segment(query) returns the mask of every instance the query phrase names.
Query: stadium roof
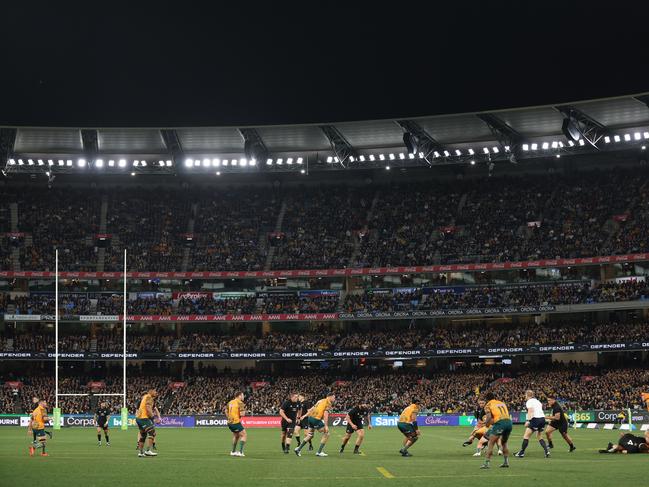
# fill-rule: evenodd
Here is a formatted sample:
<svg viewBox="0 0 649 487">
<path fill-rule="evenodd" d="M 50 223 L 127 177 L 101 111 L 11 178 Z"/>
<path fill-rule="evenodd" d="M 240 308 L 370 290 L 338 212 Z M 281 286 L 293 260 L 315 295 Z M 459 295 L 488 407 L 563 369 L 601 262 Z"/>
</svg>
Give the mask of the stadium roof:
<svg viewBox="0 0 649 487">
<path fill-rule="evenodd" d="M 246 172 L 262 171 L 324 170 L 381 167 L 388 164 L 399 166 L 430 166 L 438 164 L 510 161 L 592 152 L 637 149 L 649 138 L 649 93 L 555 105 L 402 119 L 294 125 L 231 127 L 80 128 L 76 127 L 1 127 L 0 160 L 7 172 L 72 171 L 101 170 L 105 171 L 172 172 L 210 170 Z M 406 147 L 405 133 L 410 144 Z"/>
</svg>

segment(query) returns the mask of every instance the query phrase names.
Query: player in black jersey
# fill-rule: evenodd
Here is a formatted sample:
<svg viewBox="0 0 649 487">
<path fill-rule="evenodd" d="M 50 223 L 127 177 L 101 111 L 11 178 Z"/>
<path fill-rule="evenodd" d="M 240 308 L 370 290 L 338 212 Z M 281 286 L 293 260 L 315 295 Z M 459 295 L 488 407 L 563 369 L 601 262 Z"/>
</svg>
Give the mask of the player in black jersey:
<svg viewBox="0 0 649 487">
<path fill-rule="evenodd" d="M 303 416 L 310 410 L 313 405 L 312 401 L 307 400 L 304 394 L 298 394 L 298 400 L 300 407 L 299 418 Z M 303 430 L 308 431 L 309 428 L 308 423 L 308 419 L 305 417 L 299 420 L 294 431 L 294 433 L 299 447 L 301 442 L 300 439 L 300 431 Z M 308 440 L 309 445 L 308 450 L 311 451 L 313 450 L 312 440 L 310 437 Z"/>
<path fill-rule="evenodd" d="M 108 428 L 110 416 L 110 410 L 108 405 L 106 402 L 102 402 L 99 406 L 95 413 L 94 419 L 97 426 L 97 432 L 98 446 L 101 446 L 101 433 L 103 429 L 106 442 L 106 446 L 110 446 Z"/>
<path fill-rule="evenodd" d="M 548 442 L 548 447 L 553 449 L 552 433 L 557 430 L 558 430 L 563 438 L 570 447 L 569 451 L 572 452 L 576 449 L 571 438 L 568 434 L 568 420 L 566 415 L 556 398 L 550 396 L 547 398 L 549 407 L 553 408 L 550 416 L 545 419 L 550 422 L 545 431 Z"/>
<path fill-rule="evenodd" d="M 281 439 L 282 449 L 285 454 L 289 454 L 292 439 L 298 420 L 298 415 L 301 410 L 301 405 L 298 399 L 298 394 L 294 392 L 289 395 L 289 397 L 281 406 L 279 411 L 281 418 Z"/>
<path fill-rule="evenodd" d="M 633 435 L 629 433 L 625 434 L 621 434 L 618 444 L 614 445 L 610 442 L 606 449 L 599 450 L 600 453 L 621 453 L 625 454 L 642 453 L 649 453 L 649 431 L 647 431 L 643 437 Z"/>
<path fill-rule="evenodd" d="M 368 429 L 372 428 L 369 414 L 370 410 L 370 406 L 365 403 L 360 403 L 351 409 L 347 414 L 344 421 L 347 423 L 345 436 L 343 436 L 342 443 L 340 449 L 340 453 L 343 453 L 346 445 L 355 431 L 357 435 L 357 438 L 353 454 L 360 454 L 360 448 L 365 436 L 364 426 L 367 425 Z"/>
</svg>

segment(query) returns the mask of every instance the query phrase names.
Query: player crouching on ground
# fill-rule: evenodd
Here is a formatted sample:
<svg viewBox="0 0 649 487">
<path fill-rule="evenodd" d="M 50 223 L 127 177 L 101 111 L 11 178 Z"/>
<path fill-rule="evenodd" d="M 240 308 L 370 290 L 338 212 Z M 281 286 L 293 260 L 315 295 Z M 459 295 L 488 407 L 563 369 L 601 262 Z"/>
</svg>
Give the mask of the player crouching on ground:
<svg viewBox="0 0 649 487">
<path fill-rule="evenodd" d="M 629 433 L 620 433 L 620 438 L 617 445 L 609 443 L 606 449 L 600 449 L 598 453 L 621 453 L 625 454 L 644 453 L 649 453 L 649 431 L 645 431 L 644 437 L 636 436 Z"/>
<path fill-rule="evenodd" d="M 158 395 L 156 389 L 150 389 L 142 398 L 136 414 L 136 423 L 139 429 L 138 450 L 138 457 L 148 457 L 157 456 L 156 452 L 152 451 L 152 449 L 156 434 L 154 420 L 160 421 L 160 417 L 155 415 L 155 399 Z M 145 442 L 147 445 L 146 451 L 144 449 Z"/>
<path fill-rule="evenodd" d="M 398 420 L 397 425 L 398 429 L 405 437 L 402 449 L 398 450 L 400 454 L 405 457 L 409 457 L 412 456 L 408 450 L 420 437 L 421 434 L 417 422 L 417 416 L 420 410 L 419 406 L 421 401 L 417 398 L 412 398 L 410 405 L 403 410 Z"/>
<path fill-rule="evenodd" d="M 370 417 L 370 406 L 365 403 L 360 403 L 351 409 L 347 414 L 345 418 L 346 425 L 346 434 L 343 436 L 340 451 L 341 455 L 354 432 L 358 435 L 353 453 L 356 454 L 361 454 L 360 447 L 365 437 L 364 425 L 367 425 L 367 429 L 372 429 Z"/>
<path fill-rule="evenodd" d="M 245 457 L 244 450 L 243 452 L 247 439 L 247 433 L 241 421 L 241 418 L 245 412 L 245 406 L 243 402 L 244 398 L 244 392 L 237 392 L 234 398 L 230 401 L 228 403 L 225 409 L 225 413 L 227 417 L 227 421 L 228 427 L 233 434 L 232 443 L 232 449 L 229 456 Z M 237 451 L 237 443 L 239 443 L 239 451 Z"/>
<path fill-rule="evenodd" d="M 313 437 L 316 431 L 322 433 L 322 438 L 316 456 L 323 457 L 329 456 L 323 450 L 329 438 L 329 430 L 328 426 L 329 410 L 332 407 L 335 400 L 335 393 L 329 392 L 325 398 L 320 400 L 311 408 L 307 412 L 301 419 L 307 417 L 309 429 L 304 441 L 294 450 L 297 456 L 301 456 L 301 451 L 304 447 Z"/>
<path fill-rule="evenodd" d="M 475 439 L 479 440 L 476 448 L 476 452 L 472 455 L 475 457 L 481 456 L 482 452 L 488 443 L 488 436 L 486 435 L 487 427 L 484 421 L 485 419 L 485 412 L 484 408 L 487 402 L 481 399 L 478 402 L 478 407 L 473 416 L 476 418 L 476 426 L 467 440 L 461 445 L 464 447 L 471 445 Z M 498 455 L 502 455 L 501 441 L 499 437 L 498 442 Z"/>
<path fill-rule="evenodd" d="M 42 449 L 41 456 L 49 456 L 46 452 L 46 441 L 47 439 L 45 429 L 45 423 L 51 419 L 47 416 L 47 412 L 46 410 L 47 404 L 45 400 L 40 400 L 37 407 L 33 411 L 30 416 L 28 427 L 28 434 L 33 434 L 36 439 L 30 446 L 29 449 L 30 456 L 34 456 L 35 450 L 39 448 Z"/>
</svg>

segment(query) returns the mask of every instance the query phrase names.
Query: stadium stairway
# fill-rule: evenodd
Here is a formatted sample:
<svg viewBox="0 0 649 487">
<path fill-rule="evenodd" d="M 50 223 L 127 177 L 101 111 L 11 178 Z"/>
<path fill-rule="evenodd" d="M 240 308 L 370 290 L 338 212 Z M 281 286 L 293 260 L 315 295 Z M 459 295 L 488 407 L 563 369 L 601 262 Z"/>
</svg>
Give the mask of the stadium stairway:
<svg viewBox="0 0 649 487">
<path fill-rule="evenodd" d="M 100 217 L 99 234 L 107 234 L 107 224 L 108 202 L 108 197 L 105 193 L 102 198 L 100 213 Z M 97 256 L 97 261 L 96 270 L 99 272 L 103 272 L 105 268 L 105 263 L 106 249 L 102 247 L 98 249 Z"/>
<path fill-rule="evenodd" d="M 380 198 L 380 192 L 377 190 L 372 201 L 365 218 L 365 222 L 370 222 L 374 212 Z M 360 254 L 361 245 L 361 241 L 357 235 L 354 241 L 354 246 L 352 254 L 349 262 L 356 263 L 358 258 Z"/>
<path fill-rule="evenodd" d="M 13 201 L 10 205 L 10 230 L 13 234 L 18 232 L 18 204 Z M 11 253 L 11 265 L 13 271 L 20 271 L 20 248 L 12 248 Z"/>
<path fill-rule="evenodd" d="M 280 233 L 282 229 L 283 221 L 286 213 L 287 205 L 286 200 L 283 200 L 276 222 L 274 230 L 275 233 Z M 265 262 L 264 269 L 266 271 L 270 270 L 272 266 L 275 252 L 275 247 L 271 246 L 268 251 Z"/>
<path fill-rule="evenodd" d="M 187 224 L 186 234 L 193 234 L 195 229 L 195 218 L 198 213 L 198 203 L 193 203 L 191 207 L 190 217 Z M 181 266 L 181 271 L 186 272 L 188 269 L 191 252 L 191 249 L 188 247 L 183 248 L 183 254 Z"/>
</svg>

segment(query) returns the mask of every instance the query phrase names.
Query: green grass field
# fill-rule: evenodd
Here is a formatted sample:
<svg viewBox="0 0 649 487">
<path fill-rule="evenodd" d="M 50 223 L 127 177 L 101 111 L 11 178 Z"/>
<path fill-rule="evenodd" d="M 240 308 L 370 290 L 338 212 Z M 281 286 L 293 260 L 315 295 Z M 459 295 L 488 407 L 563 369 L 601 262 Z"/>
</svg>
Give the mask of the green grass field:
<svg viewBox="0 0 649 487">
<path fill-rule="evenodd" d="M 157 440 L 159 456 L 155 458 L 137 458 L 135 449 L 136 429 L 111 431 L 111 447 L 97 447 L 94 429 L 64 429 L 54 432 L 54 439 L 48 442 L 49 457 L 28 457 L 29 439 L 24 428 L 0 428 L 0 486 L 96 486 L 123 487 L 132 485 L 173 486 L 268 486 L 284 484 L 318 486 L 400 486 L 427 485 L 462 486 L 475 483 L 483 487 L 532 485 L 536 482 L 557 486 L 602 486 L 644 482 L 649 466 L 649 455 L 600 455 L 596 450 L 619 437 L 616 431 L 570 430 L 578 450 L 570 454 L 561 437 L 556 437 L 552 458 L 546 460 L 538 443 L 532 442 L 525 459 L 512 458 L 510 470 L 499 469 L 500 459 L 495 457 L 491 471 L 479 470 L 482 458 L 472 458 L 473 446 L 464 448 L 460 445 L 470 431 L 467 427 L 423 427 L 422 440 L 412 448 L 413 458 L 403 458 L 397 452 L 403 439 L 395 428 L 376 428 L 367 432 L 362 456 L 352 455 L 350 447 L 344 455 L 337 454 L 344 429 L 332 427 L 332 436 L 327 448 L 329 458 L 318 458 L 305 449 L 301 458 L 280 452 L 278 430 L 250 429 L 245 458 L 229 457 L 230 433 L 224 429 L 160 429 Z M 522 428 L 516 427 L 509 443 L 514 453 L 520 445 Z"/>
</svg>

